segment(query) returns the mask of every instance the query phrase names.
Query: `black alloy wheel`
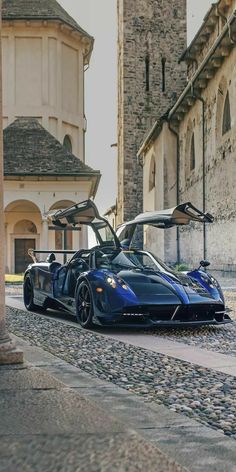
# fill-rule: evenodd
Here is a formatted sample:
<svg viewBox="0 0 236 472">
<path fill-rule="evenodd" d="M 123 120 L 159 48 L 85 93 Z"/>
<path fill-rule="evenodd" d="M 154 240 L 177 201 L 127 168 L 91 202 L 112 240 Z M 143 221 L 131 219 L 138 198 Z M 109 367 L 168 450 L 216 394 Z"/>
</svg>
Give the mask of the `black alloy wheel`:
<svg viewBox="0 0 236 472">
<path fill-rule="evenodd" d="M 33 301 L 34 299 L 34 292 L 33 283 L 31 279 L 30 274 L 27 274 L 24 281 L 23 292 L 24 303 L 27 310 L 36 310 L 37 308 Z"/>
<path fill-rule="evenodd" d="M 93 325 L 93 307 L 91 291 L 89 286 L 87 282 L 85 281 L 84 281 L 79 285 L 76 297 L 76 313 L 77 319 L 81 326 L 87 329 L 91 328 Z"/>
</svg>

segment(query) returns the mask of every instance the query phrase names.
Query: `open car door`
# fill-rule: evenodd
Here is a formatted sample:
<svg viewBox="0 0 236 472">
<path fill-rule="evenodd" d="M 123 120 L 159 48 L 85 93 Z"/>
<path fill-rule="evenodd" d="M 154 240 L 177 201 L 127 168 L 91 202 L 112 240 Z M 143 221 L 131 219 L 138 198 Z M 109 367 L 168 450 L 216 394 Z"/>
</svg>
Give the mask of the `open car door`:
<svg viewBox="0 0 236 472">
<path fill-rule="evenodd" d="M 96 206 L 94 202 L 90 199 L 74 205 L 68 208 L 49 213 L 49 215 L 55 228 L 64 228 L 70 225 L 73 226 L 79 226 L 86 225 L 90 226 L 93 230 L 95 234 L 98 244 L 102 246 L 108 245 L 112 245 L 118 248 L 120 247 L 120 243 L 117 237 L 115 232 L 107 220 L 100 215 Z"/>
<path fill-rule="evenodd" d="M 208 213 L 204 213 L 196 208 L 189 202 L 178 205 L 171 209 L 161 210 L 163 211 L 146 212 L 138 215 L 135 219 L 123 224 L 116 229 L 116 234 L 120 241 L 122 245 L 128 246 L 131 244 L 135 230 L 138 225 L 149 225 L 153 227 L 164 229 L 169 228 L 174 226 L 187 225 L 192 221 L 203 223 L 212 223 L 214 220 L 213 216 Z"/>
</svg>

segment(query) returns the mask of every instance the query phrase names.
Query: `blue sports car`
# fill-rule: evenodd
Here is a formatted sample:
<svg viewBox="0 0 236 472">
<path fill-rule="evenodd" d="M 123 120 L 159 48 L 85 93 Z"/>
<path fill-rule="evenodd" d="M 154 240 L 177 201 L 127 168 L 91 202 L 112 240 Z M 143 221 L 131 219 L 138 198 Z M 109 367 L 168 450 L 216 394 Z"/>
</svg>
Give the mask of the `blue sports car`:
<svg viewBox="0 0 236 472">
<path fill-rule="evenodd" d="M 148 327 L 153 326 L 175 326 L 213 324 L 225 324 L 231 321 L 225 310 L 223 293 L 216 279 L 206 272 L 207 261 L 201 261 L 199 268 L 185 273 L 175 272 L 150 252 L 132 247 L 132 238 L 137 225 L 147 224 L 160 228 L 167 228 L 177 225 L 185 225 L 192 221 L 211 224 L 213 217 L 196 209 L 191 203 L 182 204 L 172 209 L 159 212 L 148 212 L 121 226 L 116 233 L 105 218 L 101 217 L 93 201 L 87 200 L 66 209 L 56 211 L 51 217 L 55 228 L 64 228 L 68 226 L 85 225 L 92 227 L 97 240 L 97 245 L 91 249 L 81 249 L 73 253 L 71 259 L 64 264 L 57 262 L 55 254 L 62 251 L 55 251 L 49 254 L 46 261 L 38 262 L 35 254 L 49 251 L 31 250 L 33 261 L 27 268 L 24 278 L 24 302 L 27 309 L 32 310 L 52 308 L 59 309 L 75 314 L 79 323 L 85 328 L 90 328 L 95 325 Z"/>
</svg>

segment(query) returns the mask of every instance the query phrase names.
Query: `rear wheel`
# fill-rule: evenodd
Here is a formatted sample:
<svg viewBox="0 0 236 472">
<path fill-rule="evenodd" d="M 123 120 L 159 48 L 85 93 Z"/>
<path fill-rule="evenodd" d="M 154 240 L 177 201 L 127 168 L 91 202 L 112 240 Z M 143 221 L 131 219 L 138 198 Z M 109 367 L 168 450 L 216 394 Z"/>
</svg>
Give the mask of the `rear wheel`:
<svg viewBox="0 0 236 472">
<path fill-rule="evenodd" d="M 23 297 L 25 306 L 27 309 L 28 310 L 35 310 L 39 308 L 38 306 L 34 304 L 34 289 L 32 280 L 30 276 L 30 274 L 27 274 L 24 281 L 23 292 Z"/>
<path fill-rule="evenodd" d="M 81 326 L 87 329 L 92 328 L 93 326 L 93 307 L 91 291 L 89 286 L 87 282 L 85 281 L 84 281 L 79 285 L 76 297 L 76 313 L 77 319 Z"/>
</svg>

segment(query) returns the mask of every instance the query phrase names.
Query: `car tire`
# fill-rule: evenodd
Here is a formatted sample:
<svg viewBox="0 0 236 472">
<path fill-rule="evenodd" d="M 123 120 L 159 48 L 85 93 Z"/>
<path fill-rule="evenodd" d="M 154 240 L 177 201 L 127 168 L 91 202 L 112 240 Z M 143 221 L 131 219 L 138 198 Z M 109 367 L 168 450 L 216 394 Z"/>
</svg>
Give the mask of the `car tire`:
<svg viewBox="0 0 236 472">
<path fill-rule="evenodd" d="M 36 310 L 41 308 L 34 304 L 34 289 L 32 280 L 30 276 L 30 274 L 27 274 L 24 281 L 23 290 L 23 296 L 24 304 L 27 310 Z"/>
<path fill-rule="evenodd" d="M 89 329 L 93 327 L 93 313 L 94 315 L 92 296 L 91 290 L 87 282 L 86 281 L 82 281 L 79 286 L 76 295 L 76 315 L 78 323 L 85 329 Z"/>
</svg>

